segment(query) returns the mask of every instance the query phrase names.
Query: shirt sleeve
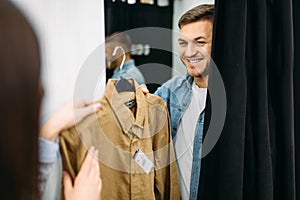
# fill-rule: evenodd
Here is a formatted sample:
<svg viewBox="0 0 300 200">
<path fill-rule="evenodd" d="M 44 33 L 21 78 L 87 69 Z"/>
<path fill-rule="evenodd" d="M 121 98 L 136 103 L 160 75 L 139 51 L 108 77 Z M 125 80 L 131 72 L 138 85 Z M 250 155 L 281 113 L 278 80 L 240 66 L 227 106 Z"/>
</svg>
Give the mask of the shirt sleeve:
<svg viewBox="0 0 300 200">
<path fill-rule="evenodd" d="M 61 158 L 60 155 L 59 150 L 58 139 L 54 142 L 41 138 L 39 138 L 39 161 L 40 165 L 39 172 L 39 179 L 40 181 L 39 186 L 41 197 L 42 200 L 51 199 L 59 199 L 62 174 Z"/>
<path fill-rule="evenodd" d="M 51 163 L 55 162 L 58 158 L 59 151 L 58 138 L 56 142 L 53 142 L 40 137 L 39 140 L 39 162 L 42 163 Z"/>
<path fill-rule="evenodd" d="M 158 192 L 159 192 L 159 196 L 161 200 L 170 200 L 168 199 L 176 200 L 180 200 L 181 198 L 179 183 L 175 154 L 173 143 L 170 131 L 170 120 L 167 109 L 165 106 L 165 112 L 167 119 L 164 126 L 159 133 L 156 134 L 154 138 L 154 143 L 155 159 L 155 164 L 156 168 L 155 173 L 155 186 Z"/>
<path fill-rule="evenodd" d="M 161 87 L 157 88 L 157 89 L 154 93 L 154 95 L 161 97 Z"/>
</svg>

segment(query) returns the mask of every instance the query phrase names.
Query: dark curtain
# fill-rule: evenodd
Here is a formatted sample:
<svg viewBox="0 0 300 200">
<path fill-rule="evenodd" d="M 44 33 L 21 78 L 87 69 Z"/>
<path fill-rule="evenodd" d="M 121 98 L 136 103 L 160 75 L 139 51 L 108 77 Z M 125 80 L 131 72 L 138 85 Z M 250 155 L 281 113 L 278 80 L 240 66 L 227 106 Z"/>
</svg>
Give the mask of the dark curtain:
<svg viewBox="0 0 300 200">
<path fill-rule="evenodd" d="M 299 1 L 294 0 L 216 0 L 215 4 L 216 8 L 212 56 L 222 76 L 226 90 L 227 102 L 227 112 L 223 131 L 217 143 L 211 152 L 203 159 L 198 198 L 202 200 L 226 199 L 233 200 L 243 199 L 248 200 L 289 200 L 300 199 L 299 187 L 299 161 L 300 95 L 300 52 Z"/>
<path fill-rule="evenodd" d="M 135 4 L 129 4 L 120 0 L 113 1 L 111 0 L 105 0 L 105 31 L 107 36 L 117 31 L 125 31 L 136 28 L 147 27 L 157 27 L 166 28 L 172 30 L 173 4 L 173 0 L 169 0 L 169 6 L 162 7 L 158 6 L 156 0 L 153 5 L 148 4 L 144 4 L 137 0 Z M 136 37 L 129 32 L 128 33 L 131 37 L 133 45 L 144 46 L 144 51 L 134 55 L 132 51 L 132 57 L 135 61 L 137 67 L 140 69 L 149 85 L 150 92 L 155 91 L 157 83 L 163 83 L 171 78 L 172 74 L 171 65 L 172 67 L 172 52 L 153 48 L 151 48 L 153 42 L 157 42 L 157 39 L 146 37 Z M 167 45 L 169 45 L 168 49 L 172 50 L 172 32 L 170 31 L 168 36 L 163 38 L 163 42 Z M 163 74 L 160 69 L 160 65 L 169 66 L 169 68 L 165 69 Z M 107 70 L 107 79 L 112 76 L 112 71 Z M 150 47 L 150 54 L 146 53 L 148 47 Z M 153 79 L 154 75 L 156 77 L 155 82 Z M 156 70 L 156 74 L 152 72 Z"/>
<path fill-rule="evenodd" d="M 294 38 L 294 50 L 295 48 L 294 55 L 294 95 L 295 117 L 295 152 L 296 160 L 295 158 L 296 168 L 296 200 L 300 200 L 300 147 L 299 149 L 300 143 L 300 1 L 298 0 L 294 0 L 293 3 L 293 8 L 294 14 L 293 12 Z"/>
</svg>

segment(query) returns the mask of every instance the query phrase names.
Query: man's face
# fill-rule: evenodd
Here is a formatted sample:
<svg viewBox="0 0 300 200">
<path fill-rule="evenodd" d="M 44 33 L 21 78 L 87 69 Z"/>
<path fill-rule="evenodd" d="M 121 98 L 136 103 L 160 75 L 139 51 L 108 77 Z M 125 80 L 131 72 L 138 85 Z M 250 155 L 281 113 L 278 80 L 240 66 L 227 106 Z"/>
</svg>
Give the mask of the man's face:
<svg viewBox="0 0 300 200">
<path fill-rule="evenodd" d="M 180 31 L 180 35 L 178 40 L 179 50 L 179 54 L 182 61 L 186 67 L 188 74 L 193 77 L 204 77 L 208 75 L 210 58 L 211 51 L 212 35 L 212 29 L 213 25 L 210 20 L 203 20 L 187 24 L 181 27 Z"/>
</svg>

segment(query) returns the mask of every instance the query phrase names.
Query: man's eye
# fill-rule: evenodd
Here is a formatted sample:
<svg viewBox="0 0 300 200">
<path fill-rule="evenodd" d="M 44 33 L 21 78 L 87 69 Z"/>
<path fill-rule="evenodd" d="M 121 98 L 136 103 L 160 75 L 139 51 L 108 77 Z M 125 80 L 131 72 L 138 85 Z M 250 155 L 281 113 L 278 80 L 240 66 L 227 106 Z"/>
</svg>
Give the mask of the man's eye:
<svg viewBox="0 0 300 200">
<path fill-rule="evenodd" d="M 185 42 L 179 42 L 180 47 L 181 46 L 184 46 L 188 44 Z"/>
<path fill-rule="evenodd" d="M 206 42 L 204 41 L 197 41 L 197 45 L 202 46 L 206 44 Z"/>
</svg>

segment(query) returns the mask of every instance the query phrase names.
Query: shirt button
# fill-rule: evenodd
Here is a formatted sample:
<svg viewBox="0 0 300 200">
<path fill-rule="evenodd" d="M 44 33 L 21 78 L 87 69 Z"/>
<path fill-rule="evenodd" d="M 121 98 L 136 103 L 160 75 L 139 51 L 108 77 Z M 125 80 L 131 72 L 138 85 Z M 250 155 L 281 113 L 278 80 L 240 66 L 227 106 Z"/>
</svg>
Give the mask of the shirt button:
<svg viewBox="0 0 300 200">
<path fill-rule="evenodd" d="M 187 105 L 184 101 L 183 106 L 185 107 Z"/>
</svg>

